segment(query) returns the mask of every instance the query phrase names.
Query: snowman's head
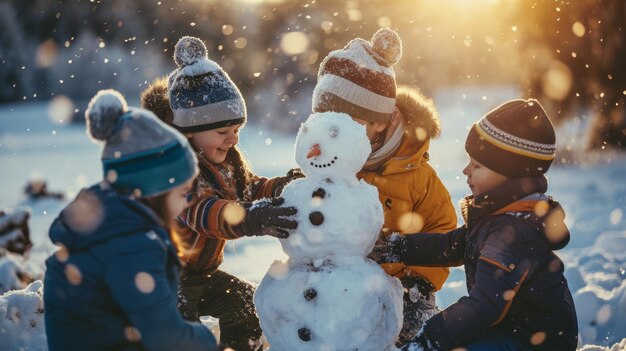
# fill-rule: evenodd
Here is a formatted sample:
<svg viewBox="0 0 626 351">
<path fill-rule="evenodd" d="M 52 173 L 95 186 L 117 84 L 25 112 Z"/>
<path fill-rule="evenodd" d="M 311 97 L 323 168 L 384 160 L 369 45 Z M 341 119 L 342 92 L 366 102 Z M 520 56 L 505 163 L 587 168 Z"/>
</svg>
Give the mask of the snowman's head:
<svg viewBox="0 0 626 351">
<path fill-rule="evenodd" d="M 332 112 L 313 113 L 301 126 L 296 138 L 295 155 L 297 163 L 308 178 L 320 179 L 327 178 L 331 180 L 349 180 L 354 179 L 355 175 L 363 166 L 371 152 L 371 146 L 366 134 L 365 127 L 354 121 L 348 114 Z"/>
</svg>

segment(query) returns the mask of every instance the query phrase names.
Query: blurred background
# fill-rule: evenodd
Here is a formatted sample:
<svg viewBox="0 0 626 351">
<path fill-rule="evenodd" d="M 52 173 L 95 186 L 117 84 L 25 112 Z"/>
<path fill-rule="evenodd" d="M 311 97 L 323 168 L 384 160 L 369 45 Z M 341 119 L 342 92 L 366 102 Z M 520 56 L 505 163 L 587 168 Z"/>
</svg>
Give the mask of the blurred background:
<svg viewBox="0 0 626 351">
<path fill-rule="evenodd" d="M 395 0 L 391 1 L 287 0 L 73 0 L 4 0 L 0 5 L 0 103 L 40 100 L 52 102 L 52 117 L 59 120 L 82 119 L 87 100 L 102 88 L 117 88 L 134 101 L 149 82 L 176 69 L 171 55 L 176 41 L 184 35 L 197 36 L 206 42 L 210 58 L 222 65 L 241 89 L 247 101 L 251 121 L 272 129 L 293 133 L 310 112 L 310 100 L 319 64 L 329 51 L 342 48 L 354 37 L 370 38 L 379 27 L 390 27 L 398 32 L 404 43 L 402 59 L 395 68 L 399 83 L 415 85 L 432 96 L 442 89 L 473 86 L 514 89 L 519 97 L 535 97 L 544 105 L 555 122 L 572 119 L 585 128 L 585 137 L 562 143 L 562 163 L 577 162 L 567 157 L 568 143 L 576 143 L 578 148 L 625 148 L 626 144 L 626 49 L 624 39 L 624 19 L 626 15 L 626 1 L 620 0 Z"/>
<path fill-rule="evenodd" d="M 626 0 L 307 0 L 0 0 L 0 307 L 5 291 L 23 289 L 32 281 L 44 277 L 44 260 L 58 249 L 46 235 L 51 222 L 79 190 L 102 179 L 101 146 L 91 143 L 85 135 L 84 112 L 90 98 L 100 89 L 113 88 L 123 92 L 131 106 L 138 106 L 140 94 L 150 82 L 176 69 L 172 56 L 177 39 L 186 35 L 197 36 L 206 42 L 210 58 L 222 66 L 241 89 L 248 105 L 249 123 L 241 132 L 240 144 L 258 175 L 279 176 L 296 165 L 293 159 L 294 138 L 301 123 L 308 117 L 319 64 L 330 51 L 340 49 L 357 36 L 368 40 L 381 26 L 396 29 L 403 41 L 403 58 L 394 66 L 398 83 L 416 86 L 434 100 L 441 117 L 442 135 L 430 145 L 431 162 L 455 201 L 469 194 L 462 170 L 467 161 L 463 146 L 469 127 L 485 113 L 510 98 L 538 98 L 557 126 L 557 157 L 549 173 L 550 191 L 564 206 L 573 239 L 565 250 L 557 252 L 566 264 L 566 274 L 577 308 L 581 345 L 598 344 L 604 347 L 584 350 L 605 351 L 616 342 L 626 346 L 626 155 L 626 48 L 624 32 Z M 222 269 L 253 282 L 259 282 L 275 258 L 286 258 L 279 243 L 272 237 L 230 241 Z M 455 268 L 437 297 L 439 306 L 444 308 L 466 294 L 464 271 Z M 30 349 L 45 342 L 33 337 L 34 329 L 25 323 L 23 344 L 9 344 L 9 349 Z M 15 327 L 0 311 L 0 331 Z"/>
</svg>

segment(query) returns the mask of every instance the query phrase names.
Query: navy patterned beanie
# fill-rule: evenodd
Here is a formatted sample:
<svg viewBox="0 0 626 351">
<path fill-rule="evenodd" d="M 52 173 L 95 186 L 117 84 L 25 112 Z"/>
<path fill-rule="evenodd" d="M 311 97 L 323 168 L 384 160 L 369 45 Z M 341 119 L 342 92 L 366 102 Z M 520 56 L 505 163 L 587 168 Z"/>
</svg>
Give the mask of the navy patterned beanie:
<svg viewBox="0 0 626 351">
<path fill-rule="evenodd" d="M 95 141 L 105 142 L 102 157 L 104 181 L 120 193 L 143 197 L 160 195 L 194 178 L 198 172 L 197 161 L 195 153 L 184 136 L 173 128 L 160 121 L 151 111 L 138 108 L 129 108 L 123 96 L 115 90 L 101 90 L 92 99 L 86 111 L 87 128 L 89 136 Z"/>
<path fill-rule="evenodd" d="M 515 99 L 506 102 L 489 112 L 470 129 L 465 146 L 468 155 L 490 169 L 509 178 L 533 177 L 542 175 L 547 172 L 555 158 L 556 148 L 556 138 L 554 129 L 550 119 L 545 111 L 538 101 L 534 99 L 527 100 Z"/>
<path fill-rule="evenodd" d="M 173 126 L 183 133 L 192 133 L 245 123 L 247 116 L 245 102 L 242 95 L 230 78 L 217 63 L 208 59 L 206 46 L 199 38 L 185 36 L 178 41 L 175 47 L 174 58 L 178 68 L 170 74 L 168 81 L 168 92 L 170 104 L 173 111 Z"/>
</svg>

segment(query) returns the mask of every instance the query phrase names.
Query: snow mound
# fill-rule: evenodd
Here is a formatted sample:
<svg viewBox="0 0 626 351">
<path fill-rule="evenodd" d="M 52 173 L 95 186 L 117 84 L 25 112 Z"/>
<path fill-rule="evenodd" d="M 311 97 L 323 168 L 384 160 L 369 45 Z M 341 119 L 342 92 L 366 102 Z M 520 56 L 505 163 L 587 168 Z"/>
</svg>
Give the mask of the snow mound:
<svg viewBox="0 0 626 351">
<path fill-rule="evenodd" d="M 0 248 L 0 293 L 4 293 L 16 289 L 23 289 L 26 285 L 25 281 L 30 281 L 30 274 L 28 274 L 23 257 Z"/>
<path fill-rule="evenodd" d="M 43 284 L 39 279 L 22 290 L 14 290 L 6 293 L 0 297 L 0 339 L 2 339 L 2 349 L 11 350 L 31 350 L 29 351 L 47 350 L 47 340 L 45 332 L 44 315 L 42 293 L 43 295 Z"/>
<path fill-rule="evenodd" d="M 587 345 L 583 347 L 578 349 L 578 351 L 626 351 L 626 338 L 625 338 L 620 341 L 622 342 L 617 343 L 610 347 L 606 347 L 593 345 Z"/>
<path fill-rule="evenodd" d="M 623 331 L 626 330 L 626 232 L 607 232 L 599 235 L 593 246 L 581 250 L 579 255 L 577 250 L 567 258 L 572 261 L 566 271 L 566 275 L 572 289 L 578 320 L 580 341 L 582 345 L 586 344 L 597 343 L 601 340 L 606 345 L 618 342 L 625 336 Z"/>
</svg>

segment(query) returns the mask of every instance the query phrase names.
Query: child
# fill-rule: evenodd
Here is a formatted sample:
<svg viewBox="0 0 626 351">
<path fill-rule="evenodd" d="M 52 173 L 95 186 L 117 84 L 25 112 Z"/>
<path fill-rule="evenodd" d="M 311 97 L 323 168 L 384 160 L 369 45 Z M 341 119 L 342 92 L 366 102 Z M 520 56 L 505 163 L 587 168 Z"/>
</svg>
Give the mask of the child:
<svg viewBox="0 0 626 351">
<path fill-rule="evenodd" d="M 468 350 L 575 350 L 577 345 L 577 322 L 573 300 L 563 273 L 563 262 L 552 252 L 564 247 L 569 242 L 569 233 L 563 221 L 565 215 L 559 204 L 544 193 L 548 190 L 545 175 L 555 157 L 555 134 L 549 118 L 536 100 L 511 100 L 488 113 L 470 129 L 465 146 L 471 162 L 463 170 L 472 194 L 460 202 L 466 225 L 447 234 L 438 236 L 419 234 L 394 237 L 376 249 L 375 255 L 381 262 L 403 262 L 410 264 L 464 266 L 469 294 L 426 322 L 422 332 L 402 350 L 447 350 L 458 347 Z"/>
<path fill-rule="evenodd" d="M 140 109 L 129 109 L 123 97 L 117 91 L 105 90 L 99 92 L 90 103 L 86 113 L 88 132 L 93 139 L 104 141 L 102 160 L 105 178 L 102 182 L 80 192 L 74 201 L 63 210 L 50 229 L 50 239 L 62 248 L 46 261 L 44 304 L 48 346 L 49 350 L 216 350 L 216 340 L 208 329 L 201 325 L 184 321 L 176 308 L 179 263 L 169 230 L 176 217 L 187 205 L 186 194 L 198 172 L 196 158 L 188 143 L 178 132 L 159 121 L 151 112 Z"/>
<path fill-rule="evenodd" d="M 372 143 L 372 152 L 358 177 L 377 187 L 384 212 L 383 238 L 394 232 L 402 234 L 423 231 L 431 233 L 444 233 L 455 228 L 457 224 L 455 211 L 448 192 L 429 163 L 428 151 L 430 138 L 435 138 L 440 134 L 439 120 L 432 101 L 427 99 L 416 90 L 408 87 L 401 87 L 396 91 L 395 75 L 391 66 L 399 60 L 401 53 L 401 41 L 397 34 L 389 29 L 382 29 L 375 34 L 370 42 L 358 38 L 350 42 L 344 49 L 331 52 L 321 64 L 313 97 L 313 111 L 318 112 L 332 111 L 348 113 L 355 121 L 365 125 L 367 134 Z M 398 344 L 404 344 L 415 336 L 427 314 L 436 312 L 434 292 L 440 289 L 448 276 L 448 267 L 427 267 L 394 263 L 381 265 L 387 273 L 400 279 L 405 288 L 404 301 L 404 321 Z"/>
<path fill-rule="evenodd" d="M 179 246 L 181 259 L 186 265 L 183 270 L 179 295 L 179 308 L 185 319 L 197 321 L 200 316 L 208 315 L 219 318 L 221 344 L 237 350 L 258 350 L 261 346 L 261 331 L 252 300 L 254 286 L 218 269 L 223 259 L 223 252 L 226 241 L 252 235 L 288 236 L 285 229 L 295 229 L 296 223 L 288 217 L 296 213 L 295 208 L 280 207 L 282 199 L 276 198 L 286 183 L 302 174 L 293 170 L 288 176 L 270 179 L 254 176 L 237 148 L 238 134 L 246 119 L 245 103 L 238 89 L 225 72 L 214 62 L 208 59 L 205 45 L 198 39 L 184 36 L 176 45 L 174 58 L 179 67 L 170 76 L 167 83 L 163 80 L 156 80 L 142 95 L 143 106 L 157 112 L 160 118 L 186 134 L 199 159 L 200 173 L 190 193 L 191 205 L 179 218 L 179 224 L 176 229 L 181 239 Z M 253 205 L 249 201 L 265 197 L 273 198 Z"/>
</svg>

